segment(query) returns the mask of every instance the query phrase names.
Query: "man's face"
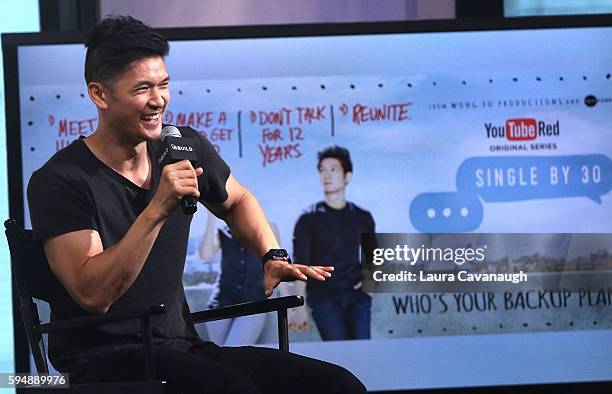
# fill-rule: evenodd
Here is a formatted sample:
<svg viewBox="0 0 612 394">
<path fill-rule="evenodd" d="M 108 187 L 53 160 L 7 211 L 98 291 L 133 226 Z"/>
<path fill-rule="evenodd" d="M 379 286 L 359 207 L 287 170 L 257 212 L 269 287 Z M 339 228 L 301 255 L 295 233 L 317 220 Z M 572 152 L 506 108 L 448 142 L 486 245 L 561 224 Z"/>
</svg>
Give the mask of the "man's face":
<svg viewBox="0 0 612 394">
<path fill-rule="evenodd" d="M 318 169 L 321 183 L 325 193 L 332 193 L 341 191 L 345 189 L 348 179 L 339 160 L 335 158 L 325 158 L 320 163 Z"/>
<path fill-rule="evenodd" d="M 119 130 L 132 142 L 138 143 L 142 141 L 158 139 L 161 132 L 163 114 L 170 100 L 169 87 L 169 79 L 164 60 L 158 56 L 135 60 L 107 89 L 110 96 L 106 101 L 108 106 L 104 111 L 104 115 L 114 129 Z"/>
</svg>

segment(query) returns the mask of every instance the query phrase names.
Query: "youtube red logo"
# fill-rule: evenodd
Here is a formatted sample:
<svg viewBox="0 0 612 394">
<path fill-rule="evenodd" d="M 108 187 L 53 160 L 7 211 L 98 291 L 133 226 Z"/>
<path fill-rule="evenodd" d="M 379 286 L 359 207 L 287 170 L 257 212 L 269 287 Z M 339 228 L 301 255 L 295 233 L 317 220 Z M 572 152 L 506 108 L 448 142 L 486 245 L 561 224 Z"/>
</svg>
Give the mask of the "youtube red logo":
<svg viewBox="0 0 612 394">
<path fill-rule="evenodd" d="M 554 123 L 549 123 L 542 121 L 538 121 L 533 118 L 513 118 L 506 120 L 505 125 L 495 125 L 492 123 L 485 123 L 484 125 L 486 130 L 487 138 L 505 138 L 509 141 L 525 141 L 534 140 L 540 137 L 560 136 L 560 123 L 558 120 Z"/>
<path fill-rule="evenodd" d="M 531 118 L 518 118 L 516 119 L 508 119 L 506 122 L 506 135 L 508 140 L 513 141 L 519 141 L 532 140 L 536 139 L 537 135 L 537 123 L 535 119 Z"/>
</svg>

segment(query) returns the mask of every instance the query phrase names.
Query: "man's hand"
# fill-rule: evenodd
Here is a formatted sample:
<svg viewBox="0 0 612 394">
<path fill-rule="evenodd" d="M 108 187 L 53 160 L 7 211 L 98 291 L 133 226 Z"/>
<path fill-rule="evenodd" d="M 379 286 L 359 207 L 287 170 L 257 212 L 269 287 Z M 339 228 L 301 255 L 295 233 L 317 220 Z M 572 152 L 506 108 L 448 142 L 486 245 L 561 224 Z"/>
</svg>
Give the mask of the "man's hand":
<svg viewBox="0 0 612 394">
<path fill-rule="evenodd" d="M 280 259 L 272 259 L 265 262 L 264 269 L 264 279 L 263 279 L 265 294 L 267 297 L 271 296 L 274 288 L 282 281 L 292 281 L 297 279 L 299 280 L 306 281 L 311 278 L 321 281 L 331 277 L 331 273 L 335 268 L 331 266 L 310 266 L 299 264 L 291 264 L 284 260 Z"/>
<path fill-rule="evenodd" d="M 158 188 L 152 201 L 151 205 L 156 208 L 158 213 L 164 218 L 170 215 L 176 208 L 182 198 L 186 196 L 192 196 L 199 199 L 198 181 L 197 177 L 203 174 L 203 170 L 200 166 L 195 170 L 188 160 L 184 160 L 164 166 L 160 179 Z"/>
</svg>

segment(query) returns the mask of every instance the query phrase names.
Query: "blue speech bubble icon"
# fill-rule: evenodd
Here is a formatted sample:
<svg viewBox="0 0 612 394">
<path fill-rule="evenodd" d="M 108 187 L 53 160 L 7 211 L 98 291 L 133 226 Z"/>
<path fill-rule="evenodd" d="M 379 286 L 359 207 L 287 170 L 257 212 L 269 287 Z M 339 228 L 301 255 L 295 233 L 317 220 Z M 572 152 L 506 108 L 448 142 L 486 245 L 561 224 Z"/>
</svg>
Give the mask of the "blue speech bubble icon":
<svg viewBox="0 0 612 394">
<path fill-rule="evenodd" d="M 448 232 L 466 232 L 475 230 L 481 224 L 483 217 L 483 207 L 481 202 L 477 195 L 463 192 L 440 192 L 438 193 L 424 193 L 417 195 L 411 203 L 410 208 L 410 218 L 411 222 L 416 229 L 421 232 L 433 233 Z"/>
<path fill-rule="evenodd" d="M 462 192 L 479 195 L 487 202 L 515 201 L 539 199 L 585 196 L 597 203 L 601 204 L 601 196 L 607 194 L 612 187 L 612 162 L 607 156 L 600 154 L 588 155 L 544 156 L 475 157 L 465 160 L 458 169 L 456 180 L 457 188 Z"/>
</svg>

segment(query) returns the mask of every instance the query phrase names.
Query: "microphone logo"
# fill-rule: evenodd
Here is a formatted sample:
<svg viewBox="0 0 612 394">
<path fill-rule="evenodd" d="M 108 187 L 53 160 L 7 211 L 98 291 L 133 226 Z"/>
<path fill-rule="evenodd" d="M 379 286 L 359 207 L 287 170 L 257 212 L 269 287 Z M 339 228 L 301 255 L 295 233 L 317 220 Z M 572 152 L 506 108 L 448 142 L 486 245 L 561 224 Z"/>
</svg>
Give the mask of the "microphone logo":
<svg viewBox="0 0 612 394">
<path fill-rule="evenodd" d="M 170 144 L 170 145 L 173 150 L 182 151 L 192 152 L 193 150 L 193 148 L 189 146 L 180 146 L 172 144 Z"/>
</svg>

